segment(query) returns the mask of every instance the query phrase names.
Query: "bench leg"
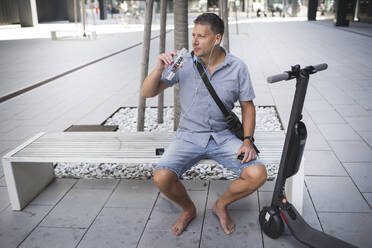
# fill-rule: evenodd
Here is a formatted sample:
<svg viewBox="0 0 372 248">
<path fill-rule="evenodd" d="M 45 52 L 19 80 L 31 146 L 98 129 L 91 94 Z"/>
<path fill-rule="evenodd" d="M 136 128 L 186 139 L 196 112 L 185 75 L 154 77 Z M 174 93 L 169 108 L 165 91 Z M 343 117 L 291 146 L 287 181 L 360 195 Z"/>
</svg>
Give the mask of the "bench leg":
<svg viewBox="0 0 372 248">
<path fill-rule="evenodd" d="M 3 165 L 5 178 L 7 185 L 10 200 L 13 210 L 21 210 L 45 188 L 55 177 L 54 172 L 53 163 L 41 163 L 19 162 L 10 162 L 3 159 Z"/>
<path fill-rule="evenodd" d="M 298 172 L 293 176 L 287 180 L 285 188 L 286 195 L 289 201 L 290 202 L 294 205 L 297 210 L 301 215 L 303 214 L 303 210 L 304 184 L 304 158 L 303 158 Z"/>
</svg>

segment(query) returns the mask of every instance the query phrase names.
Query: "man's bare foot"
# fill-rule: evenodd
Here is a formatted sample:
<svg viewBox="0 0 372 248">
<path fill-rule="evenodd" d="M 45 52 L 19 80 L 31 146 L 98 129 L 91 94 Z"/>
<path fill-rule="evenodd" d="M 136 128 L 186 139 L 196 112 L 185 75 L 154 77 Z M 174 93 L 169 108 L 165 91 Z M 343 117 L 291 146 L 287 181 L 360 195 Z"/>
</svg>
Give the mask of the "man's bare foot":
<svg viewBox="0 0 372 248">
<path fill-rule="evenodd" d="M 181 234 L 192 220 L 192 219 L 196 217 L 196 209 L 192 209 L 194 210 L 187 211 L 183 211 L 179 218 L 176 220 L 172 226 L 172 233 L 177 236 Z"/>
<path fill-rule="evenodd" d="M 218 200 L 217 200 L 214 205 L 213 208 L 213 213 L 219 218 L 221 226 L 226 234 L 229 235 L 235 231 L 235 225 L 231 219 L 227 211 L 227 208 L 225 207 L 221 207 L 218 202 Z"/>
</svg>

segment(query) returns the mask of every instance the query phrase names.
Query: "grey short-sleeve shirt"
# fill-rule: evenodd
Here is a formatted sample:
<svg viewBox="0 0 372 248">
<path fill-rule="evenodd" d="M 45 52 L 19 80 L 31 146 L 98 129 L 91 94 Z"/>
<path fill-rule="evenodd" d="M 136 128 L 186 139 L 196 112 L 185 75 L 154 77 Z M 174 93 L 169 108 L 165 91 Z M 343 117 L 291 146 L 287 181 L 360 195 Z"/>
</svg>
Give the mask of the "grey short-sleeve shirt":
<svg viewBox="0 0 372 248">
<path fill-rule="evenodd" d="M 212 97 L 209 93 L 200 76 L 190 53 L 188 53 L 182 66 L 176 73 L 172 80 L 167 80 L 163 72 L 161 80 L 169 86 L 173 86 L 178 81 L 180 90 L 179 93 L 180 97 L 181 111 L 180 123 L 177 132 L 176 137 L 193 143 L 206 148 L 211 135 L 218 145 L 235 136 L 228 128 L 224 116 Z M 252 101 L 255 96 L 247 66 L 242 60 L 228 53 L 223 50 L 226 54 L 224 61 L 217 67 L 211 76 L 209 72 L 200 58 L 194 56 L 203 66 L 208 77 L 217 94 L 228 110 L 233 109 L 235 101 Z"/>
</svg>

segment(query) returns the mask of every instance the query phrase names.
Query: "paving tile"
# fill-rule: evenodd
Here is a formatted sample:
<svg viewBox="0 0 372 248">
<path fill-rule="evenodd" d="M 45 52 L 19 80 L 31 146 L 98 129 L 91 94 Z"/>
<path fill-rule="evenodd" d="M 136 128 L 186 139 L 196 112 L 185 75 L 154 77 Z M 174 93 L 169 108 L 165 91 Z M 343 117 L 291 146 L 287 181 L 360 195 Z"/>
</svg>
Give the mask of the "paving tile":
<svg viewBox="0 0 372 248">
<path fill-rule="evenodd" d="M 20 144 L 36 135 L 43 130 L 43 127 L 41 126 L 21 126 L 17 127 L 11 131 L 2 135 L 2 139 L 5 140 L 17 142 L 15 141 L 22 141 L 18 143 Z"/>
<path fill-rule="evenodd" d="M 350 174 L 351 177 L 361 192 L 372 192 L 372 163 L 344 163 L 345 168 L 347 169 Z"/>
<path fill-rule="evenodd" d="M 320 231 L 322 231 L 322 227 L 321 226 L 315 209 L 311 198 L 310 197 L 309 193 L 306 187 L 304 189 L 304 194 L 303 211 L 303 215 L 302 215 L 305 221 L 312 227 Z"/>
<path fill-rule="evenodd" d="M 313 120 L 316 124 L 335 123 L 345 123 L 345 122 L 341 116 L 334 110 L 330 110 L 332 111 L 319 111 L 313 112 L 312 111 L 311 116 Z"/>
<path fill-rule="evenodd" d="M 235 232 L 229 235 L 225 234 L 220 225 L 218 218 L 213 214 L 211 210 L 207 210 L 205 218 L 205 222 L 203 228 L 201 243 L 201 248 L 205 248 L 209 247 L 218 248 L 232 247 L 236 248 L 241 247 L 256 247 L 258 248 L 263 247 L 261 232 L 258 220 L 258 211 L 249 211 L 233 210 L 229 212 L 232 219 L 236 225 Z"/>
<path fill-rule="evenodd" d="M 0 187 L 6 187 L 7 185 L 6 186 L 5 176 L 0 176 Z"/>
<path fill-rule="evenodd" d="M 341 116 L 345 117 L 356 116 L 370 116 L 371 114 L 362 107 L 360 105 L 356 104 L 347 105 L 345 104 L 336 104 L 334 106 Z"/>
<path fill-rule="evenodd" d="M 10 204 L 8 193 L 7 187 L 0 187 L 0 212 L 7 208 Z"/>
<path fill-rule="evenodd" d="M 3 177 L 4 175 L 2 162 L 0 159 L 0 177 Z"/>
<path fill-rule="evenodd" d="M 0 247 L 9 248 L 14 248 L 18 246 L 32 231 L 50 210 L 53 207 L 49 206 L 33 206 L 29 205 L 22 211 L 12 211 L 10 206 L 5 210 L 0 213 Z"/>
<path fill-rule="evenodd" d="M 343 162 L 372 162 L 372 149 L 366 145 L 363 141 L 329 141 L 329 143 L 336 155 L 342 163 Z"/>
<path fill-rule="evenodd" d="M 372 131 L 360 131 L 359 133 L 362 137 L 369 145 L 370 146 L 372 147 Z"/>
<path fill-rule="evenodd" d="M 119 183 L 120 180 L 116 179 L 104 178 L 100 179 L 79 179 L 77 183 L 75 184 L 73 188 L 76 189 L 102 189 L 113 190 L 115 186 Z"/>
<path fill-rule="evenodd" d="M 9 116 L 8 118 L 10 119 L 10 117 L 7 113 L 1 112 L 0 113 L 1 118 L 2 116 L 2 120 L 0 120 L 0 133 L 2 134 L 10 131 L 16 128 L 17 126 L 15 123 L 10 120 L 4 120 L 6 119 L 8 115 Z"/>
<path fill-rule="evenodd" d="M 158 189 L 154 184 L 152 180 L 127 180 L 121 179 L 119 184 L 110 198 L 105 207 L 122 207 L 145 208 L 152 208 L 153 205 L 158 195 Z"/>
<path fill-rule="evenodd" d="M 368 231 L 365 230 L 372 230 L 372 214 L 360 213 L 319 213 L 319 217 L 325 232 L 338 238 L 357 246 L 361 248 L 366 248 L 371 247 L 372 237 Z"/>
<path fill-rule="evenodd" d="M 369 92 L 364 89 L 360 88 L 361 89 L 356 89 L 347 91 L 346 93 L 350 95 L 352 97 L 358 102 L 358 99 L 363 98 L 370 98 L 370 100 L 372 96 L 370 92 Z"/>
<path fill-rule="evenodd" d="M 157 230 L 166 231 L 170 230 L 172 225 L 178 218 L 182 211 L 181 207 L 180 207 L 175 203 L 170 200 L 162 194 L 160 194 L 151 215 L 151 217 L 147 225 L 146 230 Z M 194 203 L 196 207 L 197 211 L 197 215 L 195 219 L 191 222 L 187 228 L 188 231 L 193 231 L 200 232 L 201 230 L 203 219 L 205 206 L 207 195 L 207 191 L 189 191 L 188 193 L 191 199 Z"/>
<path fill-rule="evenodd" d="M 322 111 L 331 111 L 335 109 L 326 101 L 324 100 L 306 100 L 304 106 L 307 111 L 311 113 Z"/>
<path fill-rule="evenodd" d="M 131 208 L 104 208 L 92 225 L 82 240 L 78 247 L 79 248 L 89 248 L 116 247 L 135 248 L 137 245 L 150 213 L 151 209 L 147 209 L 143 208 L 139 209 Z"/>
<path fill-rule="evenodd" d="M 307 89 L 306 95 L 306 99 L 309 100 L 324 100 L 324 98 L 319 94 L 318 90 L 314 88 L 314 87 L 310 85 Z"/>
<path fill-rule="evenodd" d="M 210 188 L 209 192 L 207 205 L 207 209 L 212 209 L 213 205 L 218 198 L 225 192 L 226 192 L 232 181 L 228 180 L 223 180 L 219 181 L 211 181 L 210 184 Z M 258 199 L 257 192 L 258 191 L 254 192 L 250 195 L 231 204 L 228 208 L 232 210 L 232 209 L 237 210 L 258 210 Z"/>
<path fill-rule="evenodd" d="M 336 104 L 354 104 L 355 102 L 352 97 L 351 97 L 344 93 L 340 90 L 334 87 L 331 87 L 330 91 L 326 94 L 323 95 L 327 98 L 327 100 L 328 102 L 333 105 Z"/>
<path fill-rule="evenodd" d="M 69 179 L 65 178 L 67 179 L 55 179 L 52 183 L 47 186 L 47 188 L 42 191 L 39 196 L 38 196 L 29 204 L 38 205 L 56 205 L 59 200 L 65 195 L 68 190 L 70 190 L 76 181 L 76 179 Z"/>
<path fill-rule="evenodd" d="M 350 178 L 346 177 L 326 177 L 306 176 L 305 180 L 312 199 L 317 212 L 321 211 L 338 212 L 371 212 L 371 210 Z"/>
<path fill-rule="evenodd" d="M 137 248 L 160 247 L 166 247 L 189 248 L 199 248 L 200 232 L 188 231 L 183 232 L 180 236 L 176 236 L 171 233 L 171 231 L 167 231 L 151 230 L 148 231 L 146 230 L 143 235 Z"/>
<path fill-rule="evenodd" d="M 0 150 L 1 158 L 8 152 L 16 147 L 22 143 L 22 142 L 18 140 L 16 141 L 4 140 L 0 140 Z M 3 139 L 3 137 L 0 138 Z"/>
<path fill-rule="evenodd" d="M 37 227 L 27 238 L 19 247 L 22 248 L 47 248 L 51 247 L 56 248 L 74 248 L 78 243 L 84 234 L 86 229 L 59 228 L 43 227 Z"/>
<path fill-rule="evenodd" d="M 305 245 L 296 240 L 292 235 L 288 234 L 284 234 L 278 238 L 277 239 L 273 239 L 264 234 L 263 235 L 264 248 L 276 248 L 280 247 L 287 248 L 304 248 L 309 247 Z"/>
<path fill-rule="evenodd" d="M 361 137 L 347 124 L 319 124 L 318 127 L 321 132 L 326 139 L 329 140 L 361 140 Z"/>
<path fill-rule="evenodd" d="M 369 204 L 371 209 L 372 207 L 372 193 L 363 193 L 363 195 Z"/>
<path fill-rule="evenodd" d="M 308 132 L 308 136 L 306 141 L 305 150 L 331 150 L 331 149 L 323 136 L 319 133 L 314 133 Z"/>
<path fill-rule="evenodd" d="M 271 180 L 269 181 L 267 180 L 264 185 L 261 186 L 258 190 L 258 192 L 271 191 L 273 191 L 275 186 L 276 180 Z"/>
<path fill-rule="evenodd" d="M 304 155 L 303 164 L 305 171 L 305 175 L 329 175 L 346 176 L 348 175 L 342 165 L 332 151 L 305 151 Z"/>
<path fill-rule="evenodd" d="M 359 131 L 372 131 L 372 116 L 365 116 L 361 117 L 345 117 L 346 121 L 352 126 L 354 130 Z"/>
<path fill-rule="evenodd" d="M 54 227 L 77 228 L 87 228 L 93 221 L 103 207 L 105 202 L 108 198 L 111 193 L 111 190 L 98 190 L 76 189 L 72 189 L 58 204 L 44 220 L 40 225 L 46 227 Z"/>
<path fill-rule="evenodd" d="M 209 182 L 208 180 L 181 180 L 181 181 L 185 187 L 186 190 L 189 191 L 206 191 L 208 190 Z"/>
<path fill-rule="evenodd" d="M 370 96 L 355 99 L 355 101 L 361 105 L 363 107 L 368 110 L 372 110 L 372 105 L 371 96 L 372 94 L 368 95 Z"/>
</svg>

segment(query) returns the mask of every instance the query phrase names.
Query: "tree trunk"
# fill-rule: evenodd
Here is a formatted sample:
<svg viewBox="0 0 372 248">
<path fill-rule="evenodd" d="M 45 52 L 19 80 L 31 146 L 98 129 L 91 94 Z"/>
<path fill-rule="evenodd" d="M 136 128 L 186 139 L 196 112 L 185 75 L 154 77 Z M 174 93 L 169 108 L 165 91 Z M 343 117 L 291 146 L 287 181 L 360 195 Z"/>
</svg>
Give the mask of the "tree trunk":
<svg viewBox="0 0 372 248">
<path fill-rule="evenodd" d="M 292 17 L 297 17 L 297 16 L 299 9 L 299 5 L 297 0 L 292 0 Z"/>
<path fill-rule="evenodd" d="M 167 0 L 160 0 L 160 37 L 159 54 L 163 53 L 165 52 L 166 38 L 166 14 Z M 162 91 L 158 96 L 158 122 L 159 124 L 164 122 L 163 118 L 164 104 L 164 91 Z"/>
<path fill-rule="evenodd" d="M 221 15 L 220 16 L 224 23 L 224 28 L 223 43 L 223 47 L 227 50 L 225 51 L 230 52 L 229 45 L 229 37 L 228 20 L 228 15 L 227 0 L 219 0 L 219 4 L 221 11 L 220 10 Z"/>
<path fill-rule="evenodd" d="M 86 37 L 86 13 L 85 2 L 82 0 L 81 0 L 82 10 L 82 14 L 83 30 L 83 36 Z"/>
<path fill-rule="evenodd" d="M 237 35 L 239 35 L 238 22 L 238 15 L 237 11 L 238 13 L 236 2 L 234 2 L 234 9 L 235 13 L 236 25 L 236 31 Z"/>
<path fill-rule="evenodd" d="M 150 46 L 151 30 L 153 3 L 154 0 L 146 0 L 146 5 L 145 20 L 144 31 L 142 51 L 141 74 L 140 89 L 142 86 L 143 82 L 146 77 L 148 73 L 149 55 Z M 146 99 L 139 95 L 138 113 L 137 120 L 137 131 L 144 131 L 144 123 L 146 103 Z"/>
<path fill-rule="evenodd" d="M 174 0 L 174 28 L 175 26 L 174 33 L 174 46 L 175 50 L 179 50 L 183 48 L 188 49 L 188 1 L 182 0 Z M 176 131 L 178 127 L 180 118 L 180 113 L 181 107 L 180 109 L 179 88 L 179 84 L 175 84 L 174 89 L 174 131 Z"/>
</svg>

